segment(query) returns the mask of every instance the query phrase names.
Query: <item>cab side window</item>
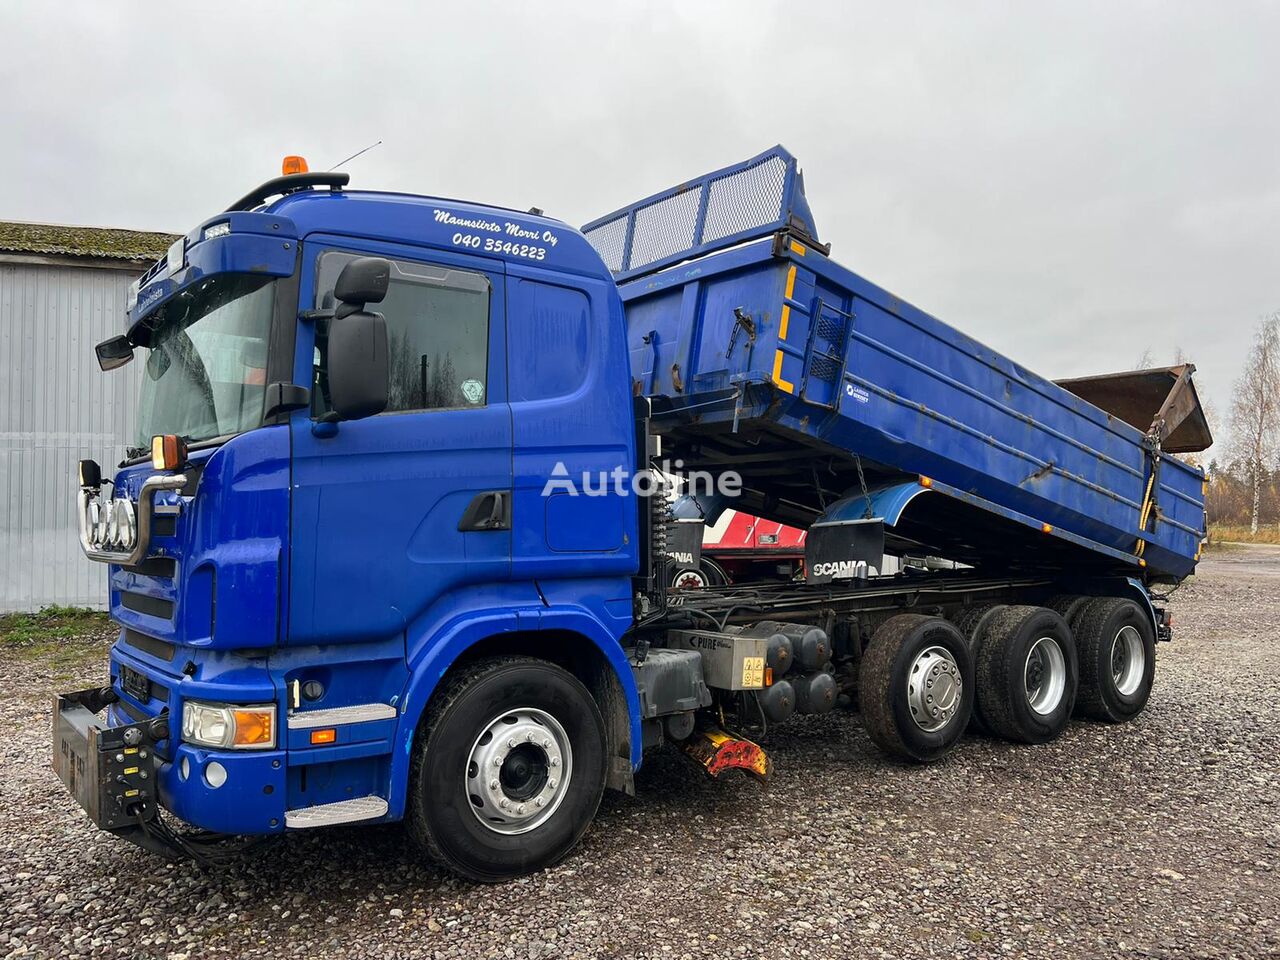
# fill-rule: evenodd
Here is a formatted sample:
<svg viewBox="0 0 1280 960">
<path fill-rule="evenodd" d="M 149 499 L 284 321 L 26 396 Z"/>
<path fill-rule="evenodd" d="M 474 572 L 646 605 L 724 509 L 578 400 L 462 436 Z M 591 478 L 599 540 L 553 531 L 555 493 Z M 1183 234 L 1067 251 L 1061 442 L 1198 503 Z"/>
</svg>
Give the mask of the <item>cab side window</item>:
<svg viewBox="0 0 1280 960">
<path fill-rule="evenodd" d="M 370 304 L 367 309 L 383 314 L 387 325 L 390 375 L 387 413 L 484 406 L 487 401 L 487 365 L 491 284 L 486 276 L 476 272 L 409 261 L 392 260 L 391 280 L 386 298 L 379 304 Z M 313 369 L 312 414 L 319 418 L 330 410 L 327 377 L 327 321 L 318 321 Z M 333 307 L 333 288 L 341 268 L 357 255 L 329 250 L 321 255 L 317 267 L 317 307 Z"/>
</svg>

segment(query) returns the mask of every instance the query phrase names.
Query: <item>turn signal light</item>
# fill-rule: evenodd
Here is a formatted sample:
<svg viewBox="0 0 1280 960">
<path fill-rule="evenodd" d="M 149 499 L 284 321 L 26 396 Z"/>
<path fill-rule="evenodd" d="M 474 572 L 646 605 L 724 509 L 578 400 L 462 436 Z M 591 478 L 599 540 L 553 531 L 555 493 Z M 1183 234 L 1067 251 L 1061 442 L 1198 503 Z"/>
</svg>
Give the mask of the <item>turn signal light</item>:
<svg viewBox="0 0 1280 960">
<path fill-rule="evenodd" d="M 325 728 L 311 731 L 310 736 L 310 744 L 315 745 L 333 744 L 336 740 L 336 728 Z"/>
<path fill-rule="evenodd" d="M 282 162 L 282 174 L 287 175 L 306 173 L 309 171 L 307 161 L 303 157 L 295 155 L 285 156 Z"/>
<path fill-rule="evenodd" d="M 921 487 L 928 488 L 932 487 L 934 481 L 930 477 L 921 476 L 919 479 L 919 484 Z"/>
<path fill-rule="evenodd" d="M 1052 525 L 1047 523 L 1042 523 L 1041 531 L 1046 534 L 1052 533 L 1053 529 Z"/>
<path fill-rule="evenodd" d="M 157 470 L 176 470 L 185 464 L 187 459 L 187 452 L 186 445 L 182 438 L 175 435 L 157 435 L 152 437 L 151 453 L 153 468 Z"/>
<path fill-rule="evenodd" d="M 274 712 L 259 710 L 245 710 L 233 708 L 234 724 L 233 746 L 269 746 L 274 744 L 274 735 L 273 728 Z"/>
</svg>

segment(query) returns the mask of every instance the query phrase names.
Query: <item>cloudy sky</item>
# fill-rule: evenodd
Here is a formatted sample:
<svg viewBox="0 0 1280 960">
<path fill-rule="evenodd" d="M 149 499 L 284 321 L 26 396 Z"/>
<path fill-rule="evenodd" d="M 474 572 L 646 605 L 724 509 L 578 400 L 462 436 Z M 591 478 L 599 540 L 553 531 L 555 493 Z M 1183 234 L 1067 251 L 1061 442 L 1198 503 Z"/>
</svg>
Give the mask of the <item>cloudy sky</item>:
<svg viewBox="0 0 1280 960">
<path fill-rule="evenodd" d="M 1129 368 L 1148 350 L 1156 362 L 1171 362 L 1177 347 L 1199 365 L 1201 385 L 1222 413 L 1257 319 L 1280 303 L 1280 4 L 1227 3 L 673 3 L 224 3 L 0 5 L 0 130 L 0 218 L 183 231 L 277 171 L 281 155 L 298 152 L 322 169 L 377 139 L 384 143 L 349 166 L 355 185 L 422 192 L 521 207 L 537 205 L 575 225 L 666 186 L 781 142 L 800 158 L 820 233 L 840 262 L 1042 373 L 1056 377 Z"/>
</svg>

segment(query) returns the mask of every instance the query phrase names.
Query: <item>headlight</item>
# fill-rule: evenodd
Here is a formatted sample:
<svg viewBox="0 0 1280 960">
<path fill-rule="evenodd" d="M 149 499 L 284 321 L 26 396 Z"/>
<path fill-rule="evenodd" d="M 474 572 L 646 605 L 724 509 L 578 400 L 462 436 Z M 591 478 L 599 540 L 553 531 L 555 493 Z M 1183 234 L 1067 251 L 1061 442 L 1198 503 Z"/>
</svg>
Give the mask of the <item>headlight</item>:
<svg viewBox="0 0 1280 960">
<path fill-rule="evenodd" d="M 228 705 L 189 701 L 183 704 L 182 739 L 186 742 L 205 746 L 229 749 L 269 749 L 275 746 L 275 721 L 277 710 L 275 704 L 248 706 Z"/>
</svg>

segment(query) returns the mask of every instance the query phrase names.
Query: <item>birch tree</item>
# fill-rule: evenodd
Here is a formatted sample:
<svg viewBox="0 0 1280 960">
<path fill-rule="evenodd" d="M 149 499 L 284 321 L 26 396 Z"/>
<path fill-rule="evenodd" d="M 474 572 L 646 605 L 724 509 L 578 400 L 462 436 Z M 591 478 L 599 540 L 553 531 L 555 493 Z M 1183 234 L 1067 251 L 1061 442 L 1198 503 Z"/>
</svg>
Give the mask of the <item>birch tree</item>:
<svg viewBox="0 0 1280 960">
<path fill-rule="evenodd" d="M 1257 535 L 1262 489 L 1269 465 L 1280 452 L 1280 310 L 1260 322 L 1242 374 L 1236 384 L 1231 411 L 1233 442 L 1251 488 L 1252 506 L 1250 513 L 1251 532 Z"/>
</svg>

